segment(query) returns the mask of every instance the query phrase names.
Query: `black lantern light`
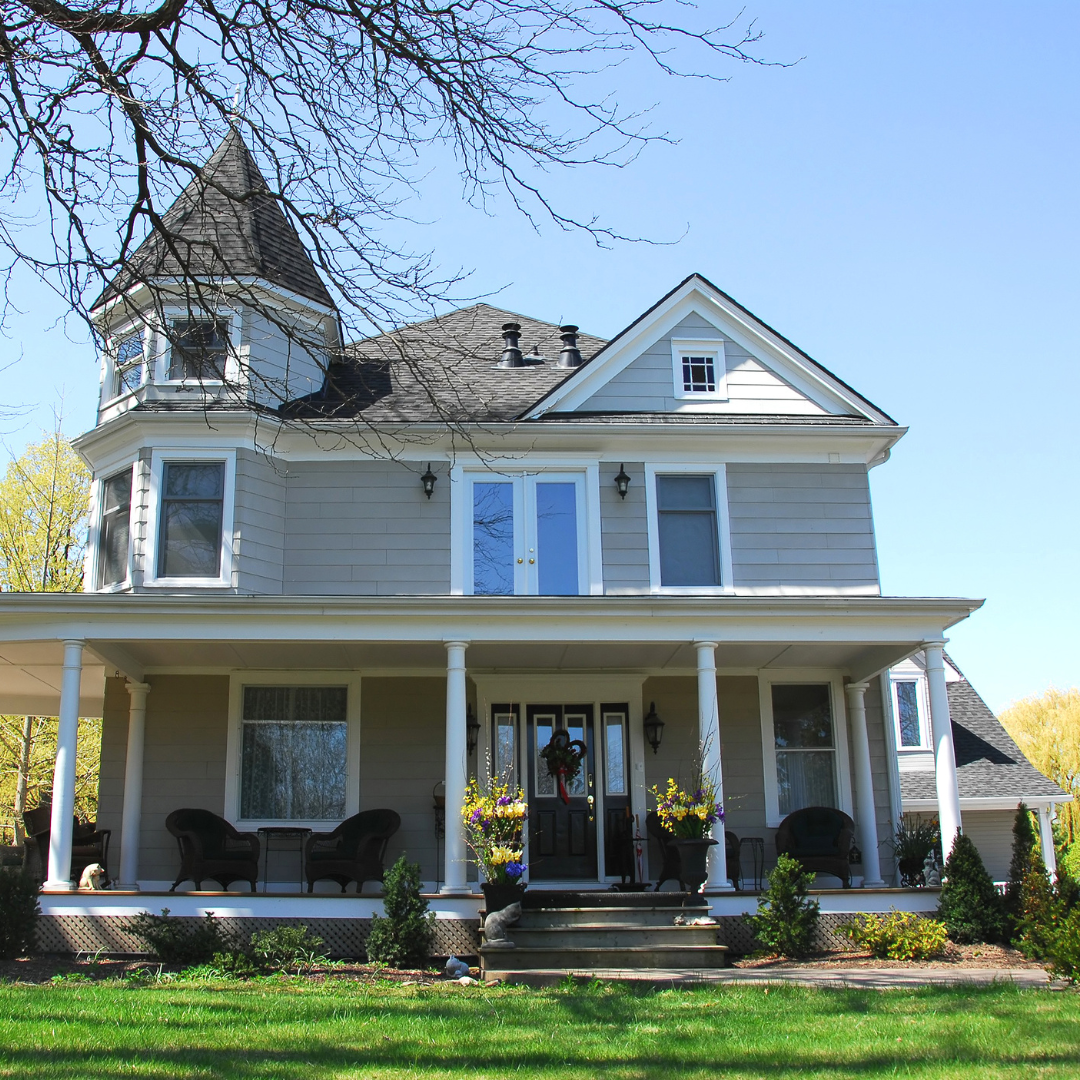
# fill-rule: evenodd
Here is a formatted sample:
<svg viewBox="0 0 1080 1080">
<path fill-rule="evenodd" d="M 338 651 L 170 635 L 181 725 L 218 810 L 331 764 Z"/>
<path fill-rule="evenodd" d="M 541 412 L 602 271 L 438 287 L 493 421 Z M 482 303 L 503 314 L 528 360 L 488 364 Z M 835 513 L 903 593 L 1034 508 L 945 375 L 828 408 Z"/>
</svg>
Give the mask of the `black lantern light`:
<svg viewBox="0 0 1080 1080">
<path fill-rule="evenodd" d="M 430 463 L 428 463 L 426 472 L 420 477 L 424 492 L 428 500 L 432 496 L 437 477 L 431 470 Z"/>
<path fill-rule="evenodd" d="M 467 752 L 470 756 L 476 751 L 478 743 L 478 739 L 481 726 L 471 705 L 467 705 L 466 724 L 467 748 Z"/>
<path fill-rule="evenodd" d="M 618 493 L 621 498 L 625 499 L 631 478 L 625 471 L 624 464 L 620 463 L 620 471 L 614 479 Z"/>
<path fill-rule="evenodd" d="M 651 702 L 649 712 L 644 719 L 643 724 L 645 737 L 655 753 L 657 753 L 662 741 L 663 731 L 665 725 L 656 712 L 655 707 L 655 702 Z"/>
</svg>

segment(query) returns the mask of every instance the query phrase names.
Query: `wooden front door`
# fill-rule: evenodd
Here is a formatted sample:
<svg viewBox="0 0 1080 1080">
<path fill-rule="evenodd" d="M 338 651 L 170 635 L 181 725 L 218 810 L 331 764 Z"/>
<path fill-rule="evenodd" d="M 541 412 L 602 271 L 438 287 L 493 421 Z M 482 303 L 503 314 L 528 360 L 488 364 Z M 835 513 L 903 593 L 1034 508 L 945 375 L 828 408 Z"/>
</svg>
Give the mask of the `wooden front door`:
<svg viewBox="0 0 1080 1080">
<path fill-rule="evenodd" d="M 596 812 L 596 748 L 593 705 L 530 705 L 526 707 L 527 765 L 529 776 L 529 854 L 530 880 L 596 880 L 598 875 Z M 564 803 L 559 796 L 556 779 L 549 775 L 545 762 L 539 755 L 556 730 L 566 730 L 571 740 L 581 740 L 588 749 L 579 775 L 567 783 L 569 803 Z"/>
</svg>

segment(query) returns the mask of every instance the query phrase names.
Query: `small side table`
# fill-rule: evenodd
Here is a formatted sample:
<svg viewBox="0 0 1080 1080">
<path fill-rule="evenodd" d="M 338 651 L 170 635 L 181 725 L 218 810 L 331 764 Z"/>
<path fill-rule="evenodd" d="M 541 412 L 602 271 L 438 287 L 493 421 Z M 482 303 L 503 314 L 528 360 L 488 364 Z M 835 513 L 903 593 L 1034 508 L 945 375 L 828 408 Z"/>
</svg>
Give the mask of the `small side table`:
<svg viewBox="0 0 1080 1080">
<path fill-rule="evenodd" d="M 749 847 L 754 873 L 755 891 L 760 892 L 762 888 L 764 868 L 764 839 L 760 837 L 742 837 L 740 841 L 740 851 Z"/>
<path fill-rule="evenodd" d="M 305 874 L 304 857 L 304 851 L 307 837 L 312 833 L 312 829 L 307 827 L 270 826 L 257 828 L 257 832 L 264 844 L 264 893 L 267 892 L 268 882 L 269 860 L 271 848 L 271 840 L 278 839 L 298 839 L 299 862 L 298 891 L 303 892 Z M 286 847 L 277 850 L 288 850 Z"/>
</svg>

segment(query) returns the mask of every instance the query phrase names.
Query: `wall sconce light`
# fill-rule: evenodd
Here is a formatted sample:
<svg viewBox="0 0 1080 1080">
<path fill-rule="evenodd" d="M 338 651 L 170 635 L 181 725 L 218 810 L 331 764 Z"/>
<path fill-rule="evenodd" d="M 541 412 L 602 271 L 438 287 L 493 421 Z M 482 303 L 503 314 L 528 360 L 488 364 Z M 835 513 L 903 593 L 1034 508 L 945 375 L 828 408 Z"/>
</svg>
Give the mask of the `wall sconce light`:
<svg viewBox="0 0 1080 1080">
<path fill-rule="evenodd" d="M 428 500 L 432 496 L 437 477 L 431 470 L 430 463 L 428 463 L 426 472 L 420 477 L 424 492 Z"/>
<path fill-rule="evenodd" d="M 467 705 L 466 724 L 467 746 L 467 753 L 470 756 L 476 752 L 481 725 L 471 705 Z"/>
<path fill-rule="evenodd" d="M 627 475 L 623 464 L 620 464 L 620 471 L 614 479 L 618 493 L 621 498 L 625 499 L 631 478 Z"/>
<path fill-rule="evenodd" d="M 665 725 L 656 712 L 655 707 L 655 702 L 651 702 L 649 712 L 644 719 L 643 724 L 645 736 L 655 755 L 657 753 L 662 741 L 663 731 Z"/>
</svg>

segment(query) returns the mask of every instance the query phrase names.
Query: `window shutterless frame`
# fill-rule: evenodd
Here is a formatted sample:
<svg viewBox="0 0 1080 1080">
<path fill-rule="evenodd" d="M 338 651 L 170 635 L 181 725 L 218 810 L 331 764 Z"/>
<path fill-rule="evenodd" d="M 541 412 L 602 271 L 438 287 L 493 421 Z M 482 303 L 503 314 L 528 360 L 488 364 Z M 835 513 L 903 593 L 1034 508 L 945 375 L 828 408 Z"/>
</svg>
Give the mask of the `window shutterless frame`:
<svg viewBox="0 0 1080 1080">
<path fill-rule="evenodd" d="M 720 339 L 689 339 L 671 338 L 673 391 L 675 399 L 683 401 L 728 401 L 724 341 Z"/>
<path fill-rule="evenodd" d="M 97 503 L 98 526 L 96 539 L 95 564 L 93 580 L 98 591 L 121 587 L 129 581 L 131 550 L 131 531 L 132 467 L 130 465 L 101 481 Z"/>
<path fill-rule="evenodd" d="M 926 751 L 932 749 L 928 720 L 929 716 L 926 679 L 920 674 L 893 671 L 889 678 L 896 746 L 899 753 L 907 751 Z"/>
<path fill-rule="evenodd" d="M 135 391 L 144 383 L 146 376 L 146 344 L 149 337 L 149 329 L 142 327 L 131 327 L 113 338 L 107 350 L 108 368 L 105 378 L 108 384 L 108 391 L 104 397 L 107 402 Z"/>
</svg>

